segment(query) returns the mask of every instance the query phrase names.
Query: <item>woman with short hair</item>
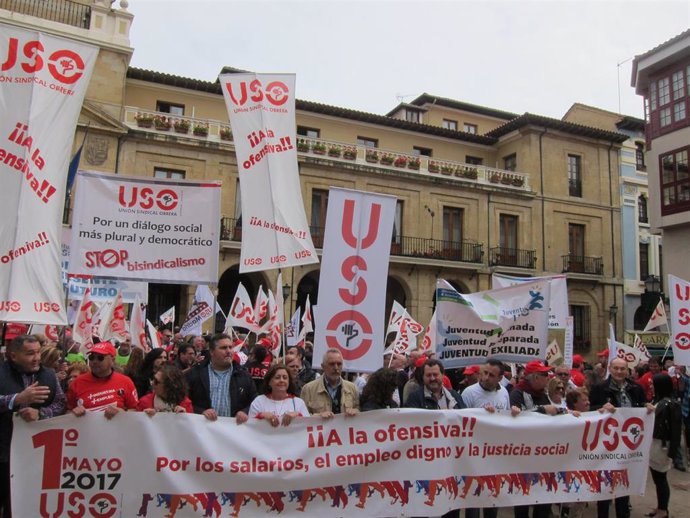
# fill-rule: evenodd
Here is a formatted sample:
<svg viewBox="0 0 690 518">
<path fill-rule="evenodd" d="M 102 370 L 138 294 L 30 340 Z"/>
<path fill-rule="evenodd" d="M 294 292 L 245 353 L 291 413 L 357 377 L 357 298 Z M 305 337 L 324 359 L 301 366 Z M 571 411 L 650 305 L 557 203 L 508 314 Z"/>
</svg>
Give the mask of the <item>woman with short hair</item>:
<svg viewBox="0 0 690 518">
<path fill-rule="evenodd" d="M 284 364 L 274 364 L 268 369 L 263 382 L 263 394 L 255 398 L 250 407 L 249 416 L 268 421 L 272 426 L 276 427 L 280 425 L 288 426 L 295 417 L 308 417 L 310 414 L 304 401 L 300 398 L 295 396 L 295 385 L 291 373 Z"/>
</svg>

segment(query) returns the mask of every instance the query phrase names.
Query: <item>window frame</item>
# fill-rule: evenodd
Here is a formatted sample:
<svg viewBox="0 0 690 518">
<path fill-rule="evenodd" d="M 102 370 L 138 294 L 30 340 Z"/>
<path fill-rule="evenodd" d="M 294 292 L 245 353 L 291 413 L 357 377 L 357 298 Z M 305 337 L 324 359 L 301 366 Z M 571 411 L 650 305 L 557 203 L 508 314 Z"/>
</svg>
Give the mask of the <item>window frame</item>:
<svg viewBox="0 0 690 518">
<path fill-rule="evenodd" d="M 471 123 L 463 122 L 463 132 L 472 134 L 477 135 L 478 133 L 478 125 L 476 124 Z"/>
<path fill-rule="evenodd" d="M 503 157 L 503 168 L 504 170 L 513 172 L 517 171 L 517 153 L 513 153 Z"/>
<path fill-rule="evenodd" d="M 447 119 L 444 118 L 442 121 L 442 127 L 449 130 L 454 131 L 458 131 L 458 122 L 457 120 Z"/>
<path fill-rule="evenodd" d="M 301 136 L 302 137 L 320 139 L 320 129 L 306 126 L 298 125 L 296 128 L 296 132 L 297 136 Z"/>
<path fill-rule="evenodd" d="M 413 146 L 412 153 L 415 156 L 419 156 L 432 157 L 433 155 L 433 151 L 431 148 L 427 148 L 418 146 Z"/>
<path fill-rule="evenodd" d="M 182 180 L 186 179 L 186 170 L 159 166 L 154 166 L 153 178 L 163 179 Z M 163 175 L 159 175 L 159 173 L 163 173 Z"/>
<path fill-rule="evenodd" d="M 161 113 L 165 113 L 169 114 L 173 116 L 184 116 L 185 106 L 184 104 L 177 103 L 166 101 L 160 100 L 156 100 L 156 111 Z M 173 111 L 173 109 L 179 109 L 180 113 Z"/>
<path fill-rule="evenodd" d="M 675 149 L 659 155 L 659 183 L 660 207 L 662 216 L 690 211 L 690 146 Z M 685 167 L 684 178 L 679 178 L 679 172 L 677 156 L 684 153 L 685 155 Z M 670 181 L 665 181 L 666 172 L 665 161 L 669 157 L 671 160 L 673 179 Z M 672 203 L 666 203 L 666 189 L 673 188 L 674 200 Z M 681 195 L 685 195 L 686 199 L 680 202 Z"/>
<path fill-rule="evenodd" d="M 356 145 L 367 148 L 379 148 L 379 140 L 368 137 L 360 136 L 358 135 L 356 138 Z"/>
<path fill-rule="evenodd" d="M 569 196 L 581 198 L 583 197 L 582 156 L 577 154 L 567 153 L 568 192 Z"/>
</svg>

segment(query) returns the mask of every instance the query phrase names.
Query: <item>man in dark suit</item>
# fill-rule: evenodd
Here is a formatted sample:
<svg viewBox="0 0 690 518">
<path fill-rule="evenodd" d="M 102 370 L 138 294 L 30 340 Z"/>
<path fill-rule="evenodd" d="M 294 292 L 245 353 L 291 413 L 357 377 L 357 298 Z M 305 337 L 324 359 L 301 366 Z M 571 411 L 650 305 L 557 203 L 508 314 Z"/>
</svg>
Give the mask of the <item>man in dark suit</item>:
<svg viewBox="0 0 690 518">
<path fill-rule="evenodd" d="M 234 359 L 234 347 L 232 339 L 227 334 L 217 334 L 210 340 L 210 355 L 209 360 L 192 368 L 187 375 L 187 381 L 189 385 L 189 396 L 192 402 L 195 413 L 203 414 L 208 420 L 216 420 L 218 416 L 235 417 L 238 423 L 247 422 L 249 407 L 256 395 L 256 390 L 251 376 Z"/>
</svg>

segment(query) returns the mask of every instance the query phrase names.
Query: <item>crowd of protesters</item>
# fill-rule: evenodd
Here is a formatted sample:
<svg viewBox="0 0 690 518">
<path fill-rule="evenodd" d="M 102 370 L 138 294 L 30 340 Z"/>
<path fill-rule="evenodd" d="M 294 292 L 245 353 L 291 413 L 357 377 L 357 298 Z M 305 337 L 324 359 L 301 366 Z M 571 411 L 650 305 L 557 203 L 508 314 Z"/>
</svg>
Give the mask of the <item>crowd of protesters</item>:
<svg viewBox="0 0 690 518">
<path fill-rule="evenodd" d="M 74 341 L 68 338 L 52 343 L 42 335 L 19 335 L 8 342 L 0 367 L 0 500 L 1 518 L 10 518 L 9 457 L 13 413 L 27 421 L 51 418 L 69 411 L 79 417 L 90 411 L 103 411 L 107 420 L 124 411 L 141 411 L 153 418 L 159 412 L 198 413 L 213 421 L 226 416 L 241 424 L 251 419 L 260 419 L 275 427 L 288 425 L 295 419 L 312 415 L 328 419 L 339 413 L 352 417 L 363 411 L 406 407 L 433 410 L 458 410 L 466 408 L 485 408 L 488 412 L 505 411 L 516 417 L 523 412 L 536 412 L 552 416 L 569 412 L 577 416 L 590 410 L 614 412 L 619 407 L 645 407 L 656 413 L 649 467 L 657 490 L 657 507 L 646 515 L 661 518 L 668 516 L 669 485 L 665 474 L 673 467 L 685 471 L 681 434 L 684 422 L 686 448 L 688 441 L 690 380 L 684 367 L 653 357 L 647 364 L 631 370 L 622 359 L 607 360 L 606 351 L 599 354 L 599 362 L 590 365 L 580 355 L 574 355 L 571 369 L 562 364 L 554 368 L 536 360 L 511 368 L 491 358 L 484 364 L 446 371 L 439 360 L 418 351 L 384 356 L 384 367 L 371 374 L 343 374 L 343 357 L 337 349 L 330 349 L 314 364 L 312 343 L 286 349 L 283 357 L 273 357 L 268 339 L 249 340 L 225 335 L 183 337 L 166 327 L 160 331 L 162 347 L 144 353 L 126 337 L 120 342 L 97 342 L 85 358 Z M 617 518 L 630 518 L 629 497 L 616 498 L 613 506 Z M 581 517 L 587 504 L 582 502 L 558 507 L 559 512 L 568 511 L 571 518 Z M 549 504 L 531 505 L 533 518 L 548 518 L 555 509 Z M 596 502 L 598 518 L 607 518 L 612 502 L 604 500 Z M 514 507 L 515 518 L 529 517 L 530 506 Z M 496 518 L 497 508 L 484 508 L 484 518 Z M 478 518 L 481 509 L 466 509 L 467 518 Z M 460 516 L 459 509 L 443 516 Z"/>
</svg>

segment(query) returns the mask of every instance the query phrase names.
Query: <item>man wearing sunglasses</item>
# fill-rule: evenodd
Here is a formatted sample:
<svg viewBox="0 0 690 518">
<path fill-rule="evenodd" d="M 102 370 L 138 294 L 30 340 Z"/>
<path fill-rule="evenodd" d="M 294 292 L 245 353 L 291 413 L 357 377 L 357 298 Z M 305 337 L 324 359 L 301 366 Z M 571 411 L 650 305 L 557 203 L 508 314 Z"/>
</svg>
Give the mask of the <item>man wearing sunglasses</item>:
<svg viewBox="0 0 690 518">
<path fill-rule="evenodd" d="M 78 417 L 82 416 L 88 411 L 103 411 L 107 419 L 111 419 L 119 412 L 129 410 L 135 410 L 138 402 L 136 388 L 129 377 L 114 371 L 116 351 L 112 343 L 108 342 L 101 342 L 94 345 L 88 356 L 91 371 L 83 374 L 77 378 L 70 384 L 67 395 L 68 408 Z"/>
</svg>

